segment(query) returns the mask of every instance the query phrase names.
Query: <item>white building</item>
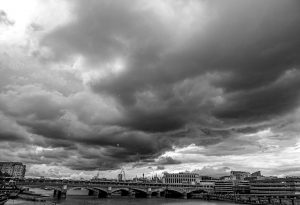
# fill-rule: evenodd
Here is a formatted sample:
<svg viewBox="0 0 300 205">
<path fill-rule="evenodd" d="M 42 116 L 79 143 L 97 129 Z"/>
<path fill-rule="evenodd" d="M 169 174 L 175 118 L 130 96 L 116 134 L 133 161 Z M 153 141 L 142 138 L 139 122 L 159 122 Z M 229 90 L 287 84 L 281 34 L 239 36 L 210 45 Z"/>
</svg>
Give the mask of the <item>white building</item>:
<svg viewBox="0 0 300 205">
<path fill-rule="evenodd" d="M 163 179 L 163 183 L 170 184 L 195 184 L 200 182 L 201 180 L 201 176 L 199 174 L 186 172 L 182 172 L 180 173 L 164 173 Z"/>
</svg>

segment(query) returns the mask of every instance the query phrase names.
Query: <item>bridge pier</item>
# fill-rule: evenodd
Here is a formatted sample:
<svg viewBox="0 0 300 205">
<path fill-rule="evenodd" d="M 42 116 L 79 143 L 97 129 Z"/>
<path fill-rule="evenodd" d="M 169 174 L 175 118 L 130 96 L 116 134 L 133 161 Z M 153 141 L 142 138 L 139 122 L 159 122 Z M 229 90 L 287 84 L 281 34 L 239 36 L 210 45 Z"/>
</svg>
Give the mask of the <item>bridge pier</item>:
<svg viewBox="0 0 300 205">
<path fill-rule="evenodd" d="M 130 191 L 129 196 L 130 194 L 130 198 L 135 198 L 136 196 L 135 197 L 135 192 L 134 191 Z"/>
<path fill-rule="evenodd" d="M 88 189 L 88 196 L 94 196 L 98 198 L 100 198 L 100 194 L 101 192 L 95 189 Z"/>
<path fill-rule="evenodd" d="M 151 198 L 152 194 L 152 192 L 147 192 L 147 198 Z"/>
<path fill-rule="evenodd" d="M 67 191 L 63 190 L 65 191 L 57 190 L 55 188 L 53 195 L 53 197 L 59 199 L 64 198 L 65 199 L 67 195 Z"/>
<path fill-rule="evenodd" d="M 156 197 L 159 198 L 161 197 L 161 193 L 162 192 L 158 191 Z"/>
<path fill-rule="evenodd" d="M 58 193 L 56 189 L 54 189 L 53 193 L 53 197 L 56 198 Z"/>
<path fill-rule="evenodd" d="M 107 193 L 107 198 L 111 198 L 112 196 L 112 187 L 108 187 L 107 190 L 108 190 Z"/>
<path fill-rule="evenodd" d="M 147 198 L 151 198 L 152 194 L 152 192 L 151 187 L 148 187 L 147 192 Z"/>
<path fill-rule="evenodd" d="M 88 192 L 88 196 L 93 196 L 94 194 L 94 190 L 89 189 Z"/>
<path fill-rule="evenodd" d="M 183 199 L 187 199 L 187 193 L 185 191 L 183 194 L 183 198 L 182 196 Z"/>
<path fill-rule="evenodd" d="M 67 195 L 67 192 L 65 191 L 61 191 L 61 193 L 60 200 L 61 198 L 66 199 Z"/>
</svg>

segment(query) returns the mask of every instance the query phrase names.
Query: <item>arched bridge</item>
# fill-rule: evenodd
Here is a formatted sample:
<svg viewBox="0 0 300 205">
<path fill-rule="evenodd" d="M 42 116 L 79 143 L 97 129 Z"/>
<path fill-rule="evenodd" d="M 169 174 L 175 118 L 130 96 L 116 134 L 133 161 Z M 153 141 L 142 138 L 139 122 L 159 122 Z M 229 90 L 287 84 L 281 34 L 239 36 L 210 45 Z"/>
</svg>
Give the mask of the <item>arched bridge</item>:
<svg viewBox="0 0 300 205">
<path fill-rule="evenodd" d="M 82 188 L 87 189 L 90 196 L 105 197 L 110 197 L 117 194 L 124 196 L 139 197 L 145 197 L 150 198 L 153 196 L 161 197 L 160 196 L 172 197 L 174 196 L 184 198 L 188 198 L 190 194 L 195 192 L 200 193 L 207 193 L 211 191 L 208 187 L 197 185 L 172 184 L 154 183 L 148 183 L 126 182 L 118 182 L 106 181 L 100 182 L 78 181 L 59 182 L 52 181 L 42 182 L 36 182 L 18 183 L 19 186 L 24 187 L 35 187 L 49 189 L 54 189 L 54 196 L 58 198 L 63 198 L 67 196 L 67 191 L 73 189 L 78 188 Z"/>
</svg>

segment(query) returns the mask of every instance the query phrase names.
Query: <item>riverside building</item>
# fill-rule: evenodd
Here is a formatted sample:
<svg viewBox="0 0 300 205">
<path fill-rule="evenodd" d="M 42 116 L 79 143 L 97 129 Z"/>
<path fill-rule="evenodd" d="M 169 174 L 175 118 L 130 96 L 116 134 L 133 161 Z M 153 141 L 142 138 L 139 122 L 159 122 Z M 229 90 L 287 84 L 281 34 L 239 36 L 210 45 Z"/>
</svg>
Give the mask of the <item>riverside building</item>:
<svg viewBox="0 0 300 205">
<path fill-rule="evenodd" d="M 226 180 L 223 181 L 219 180 L 221 181 L 216 181 L 215 184 L 215 193 L 220 194 L 232 194 L 234 190 L 233 189 L 233 185 L 234 187 L 233 181 L 230 181 Z"/>
<path fill-rule="evenodd" d="M 250 185 L 249 181 L 235 181 L 234 184 L 233 189 L 234 193 L 239 194 L 249 194 L 250 192 Z"/>
<path fill-rule="evenodd" d="M 244 180 L 246 178 L 251 176 L 249 172 L 237 171 L 232 171 L 231 170 L 230 175 L 231 180 Z"/>
<path fill-rule="evenodd" d="M 251 194 L 255 194 L 274 195 L 300 195 L 300 178 L 279 178 L 275 179 L 259 180 L 250 182 L 250 190 Z"/>
<path fill-rule="evenodd" d="M 165 173 L 163 177 L 163 183 L 170 184 L 195 184 L 200 182 L 201 181 L 201 177 L 200 175 L 195 173 L 182 172 L 180 173 Z"/>
<path fill-rule="evenodd" d="M 24 178 L 26 170 L 26 165 L 24 165 L 20 162 L 0 162 L 0 170 L 2 175 L 5 176 L 9 176 L 14 178 L 18 178 L 20 179 Z"/>
</svg>

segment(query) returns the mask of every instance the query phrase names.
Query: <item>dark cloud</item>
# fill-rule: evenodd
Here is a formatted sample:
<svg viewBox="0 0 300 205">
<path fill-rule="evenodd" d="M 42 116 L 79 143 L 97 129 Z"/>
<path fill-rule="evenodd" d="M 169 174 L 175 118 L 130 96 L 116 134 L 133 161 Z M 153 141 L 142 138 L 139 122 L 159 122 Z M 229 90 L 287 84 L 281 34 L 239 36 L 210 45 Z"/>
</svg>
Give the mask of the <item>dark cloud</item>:
<svg viewBox="0 0 300 205">
<path fill-rule="evenodd" d="M 160 165 L 159 164 L 156 168 L 156 170 L 164 170 L 166 168 L 164 166 Z"/>
<path fill-rule="evenodd" d="M 209 176 L 218 177 L 231 175 L 230 174 L 231 169 L 229 167 L 225 167 L 219 166 L 221 167 L 215 166 L 205 166 L 201 169 L 192 170 L 194 171 L 192 172 L 198 173 L 202 176 Z"/>
<path fill-rule="evenodd" d="M 157 171 L 158 170 L 162 170 L 166 168 L 164 167 L 167 165 L 177 165 L 182 163 L 182 162 L 173 158 L 169 156 L 165 156 L 167 157 L 159 157 L 156 161 L 153 157 L 152 159 L 150 158 L 142 160 L 139 161 L 133 164 L 132 168 L 145 167 L 143 166 L 149 165 L 156 166 Z M 152 169 L 152 167 L 148 167 L 151 169 Z"/>
<path fill-rule="evenodd" d="M 299 106 L 299 101 L 300 93 L 298 88 L 300 88 L 300 78 L 299 71 L 293 70 L 289 70 L 277 81 L 270 85 L 251 91 L 234 93 L 225 98 L 225 103 L 220 105 L 220 107 L 215 110 L 215 115 L 221 118 L 226 118 L 238 120 L 250 119 L 255 121 L 262 120 L 281 115 L 291 111 Z"/>
<path fill-rule="evenodd" d="M 82 54 L 88 58 L 89 63 L 98 63 L 104 60 L 113 59 L 116 57 L 122 57 L 131 54 L 127 52 L 133 50 L 138 50 L 143 47 L 162 47 L 165 42 L 156 40 L 167 37 L 163 30 L 164 26 L 159 19 L 136 1 L 124 1 L 120 2 L 100 1 L 90 1 L 88 5 L 81 1 L 76 1 L 74 8 L 74 11 L 78 16 L 74 22 L 56 31 L 44 39 L 44 44 L 49 45 L 56 51 L 55 56 L 56 59 L 61 59 L 70 57 L 73 54 Z M 148 54 L 153 55 L 153 57 L 159 55 L 152 52 L 149 53 L 147 49 L 144 54 L 148 58 Z M 162 30 L 155 29 L 160 25 Z M 89 21 L 89 25 L 85 23 Z"/>
<path fill-rule="evenodd" d="M 6 116 L 0 111 L 0 140 L 2 143 L 9 142 L 21 142 L 28 143 L 30 140 L 29 136 L 27 134 L 23 128 L 13 121 L 13 120 Z"/>
<path fill-rule="evenodd" d="M 47 146 L 53 148 L 62 148 L 76 153 L 75 155 L 80 157 L 72 160 L 73 161 L 66 160 L 65 165 L 72 166 L 73 169 L 92 170 L 98 167 L 105 169 L 119 168 L 120 163 L 132 162 L 142 160 L 146 162 L 149 158 L 153 158 L 157 157 L 165 151 L 171 149 L 171 144 L 163 138 L 161 139 L 153 135 L 137 131 L 132 131 L 121 128 L 115 128 L 111 129 L 88 126 L 81 130 L 79 126 L 72 128 L 76 122 L 59 119 L 56 121 L 51 120 L 47 121 L 36 121 L 32 120 L 28 121 L 19 121 L 20 124 L 26 127 L 28 132 L 33 133 L 38 136 L 42 136 L 44 139 L 42 146 Z M 89 148 L 79 150 L 77 144 Z M 43 154 L 43 158 L 49 158 L 44 153 Z M 61 159 L 58 154 L 57 160 Z M 100 154 L 97 149 L 101 150 Z M 74 166 L 71 164 L 79 164 Z"/>
<path fill-rule="evenodd" d="M 78 17 L 74 22 L 53 32 L 44 39 L 44 44 L 50 46 L 61 59 L 77 54 L 83 55 L 87 61 L 101 67 L 102 63 L 120 57 L 125 59 L 125 70 L 119 74 L 112 75 L 108 78 L 92 81 L 91 86 L 95 92 L 103 93 L 114 96 L 124 108 L 125 118 L 119 125 L 150 132 L 161 132 L 178 129 L 204 115 L 208 110 L 212 110 L 217 118 L 254 118 L 254 121 L 267 119 L 270 114 L 285 113 L 296 107 L 298 96 L 296 79 L 291 82 L 285 82 L 284 88 L 277 89 L 281 85 L 271 86 L 288 71 L 299 67 L 299 30 L 297 26 L 300 22 L 299 5 L 298 1 L 271 1 L 263 2 L 259 1 L 243 2 L 232 0 L 227 2 L 214 1 L 210 2 L 199 2 L 198 6 L 204 6 L 207 10 L 205 14 L 210 16 L 204 25 L 200 20 L 194 22 L 195 29 L 188 36 L 183 30 L 186 44 L 182 47 L 175 47 L 174 43 L 177 32 L 175 27 L 164 26 L 162 21 L 156 16 L 154 11 L 150 9 L 145 10 L 136 2 L 109 3 L 105 1 L 93 1 L 86 5 L 81 2 L 75 7 Z M 177 93 L 176 86 L 206 73 L 210 73 L 216 76 L 210 81 L 215 87 L 207 87 L 206 92 L 214 94 L 204 95 L 190 89 L 204 79 L 198 78 L 181 86 L 191 94 Z M 218 107 L 214 110 L 213 99 L 218 96 L 215 90 L 221 87 L 229 105 Z M 295 90 L 283 100 L 287 102 L 274 104 L 274 100 L 286 93 L 286 89 Z"/>
<path fill-rule="evenodd" d="M 174 159 L 171 157 L 160 157 L 157 162 L 158 165 L 169 165 L 180 164 L 183 163 L 178 160 Z"/>
<path fill-rule="evenodd" d="M 33 67 L 31 61 L 17 61 L 6 53 L 1 54 L 0 87 L 0 141 L 12 143 L 23 142 L 29 146 L 37 146 L 37 152 L 20 152 L 12 157 L 34 164 L 49 164 L 66 166 L 76 170 L 117 169 L 124 163 L 136 162 L 133 167 L 152 165 L 162 170 L 165 165 L 173 165 L 185 163 L 170 157 L 160 157 L 165 151 L 193 144 L 204 148 L 199 151 L 186 151 L 186 154 L 196 154 L 210 156 L 226 156 L 270 151 L 279 148 L 274 145 L 268 147 L 254 134 L 268 127 L 274 127 L 278 132 L 287 126 L 275 127 L 280 118 L 285 118 L 299 107 L 300 87 L 300 36 L 300 3 L 296 0 L 254 0 L 245 2 L 239 0 L 217 1 L 185 1 L 167 2 L 91 0 L 87 2 L 77 0 L 70 2 L 74 19 L 47 32 L 46 27 L 32 22 L 27 28 L 35 35 L 42 35 L 38 42 L 40 50 L 31 50 L 29 55 L 42 61 Z M 0 24 L 13 25 L 4 11 L 0 11 Z M 268 136 L 268 140 L 279 139 L 285 141 L 280 133 Z M 213 172 L 212 167 L 204 167 L 203 173 Z M 216 173 L 227 171 L 227 168 L 220 168 Z M 22 69 L 27 62 L 30 68 Z M 44 56 L 45 50 L 51 54 Z"/>
</svg>

